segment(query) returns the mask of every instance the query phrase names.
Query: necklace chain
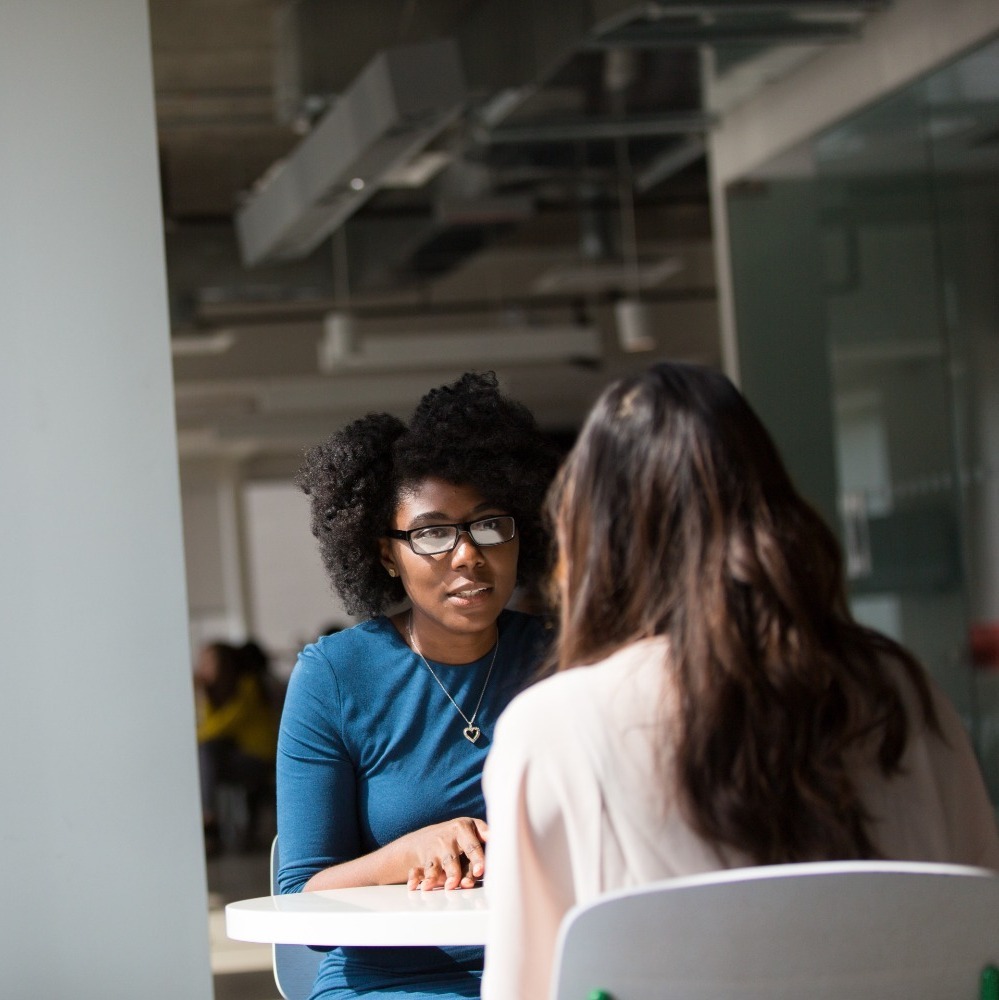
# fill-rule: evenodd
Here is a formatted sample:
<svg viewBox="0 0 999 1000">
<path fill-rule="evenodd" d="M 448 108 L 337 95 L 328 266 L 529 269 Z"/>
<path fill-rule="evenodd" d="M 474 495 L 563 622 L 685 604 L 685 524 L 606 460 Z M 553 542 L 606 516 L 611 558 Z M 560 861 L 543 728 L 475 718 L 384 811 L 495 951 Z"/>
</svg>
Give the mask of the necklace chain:
<svg viewBox="0 0 999 1000">
<path fill-rule="evenodd" d="M 481 729 L 473 723 L 477 716 L 494 667 L 499 645 L 499 633 L 497 628 L 497 636 L 493 651 L 493 655 L 475 708 L 470 718 L 466 715 L 449 692 L 418 647 L 412 629 L 413 615 L 411 610 L 408 620 L 407 631 L 410 645 L 448 699 L 466 724 L 463 734 L 470 742 L 475 743 L 481 734 Z"/>
</svg>

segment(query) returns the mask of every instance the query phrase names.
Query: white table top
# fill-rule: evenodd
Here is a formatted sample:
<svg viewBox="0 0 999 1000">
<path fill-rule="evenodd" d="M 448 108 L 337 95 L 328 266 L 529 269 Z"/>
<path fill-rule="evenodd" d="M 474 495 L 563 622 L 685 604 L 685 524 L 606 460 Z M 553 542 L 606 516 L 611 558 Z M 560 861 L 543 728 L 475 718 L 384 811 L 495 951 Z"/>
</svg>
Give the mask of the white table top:
<svg viewBox="0 0 999 1000">
<path fill-rule="evenodd" d="M 363 946 L 479 945 L 485 943 L 487 904 L 484 888 L 428 891 L 409 891 L 404 884 L 329 890 L 256 898 L 229 903 L 225 909 L 227 935 L 235 940 L 274 943 Z"/>
</svg>

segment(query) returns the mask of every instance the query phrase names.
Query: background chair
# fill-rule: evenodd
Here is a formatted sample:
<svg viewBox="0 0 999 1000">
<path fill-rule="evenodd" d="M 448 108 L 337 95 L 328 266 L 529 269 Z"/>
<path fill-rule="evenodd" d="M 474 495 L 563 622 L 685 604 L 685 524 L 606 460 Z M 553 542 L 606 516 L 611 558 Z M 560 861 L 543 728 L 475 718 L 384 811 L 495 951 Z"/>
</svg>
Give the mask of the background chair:
<svg viewBox="0 0 999 1000">
<path fill-rule="evenodd" d="M 585 1000 L 602 992 L 610 1000 L 913 1000 L 978 997 L 984 968 L 999 962 L 999 875 L 981 869 L 937 864 L 862 862 L 835 862 L 737 869 L 669 880 L 610 894 L 591 904 L 573 908 L 563 920 L 557 946 L 552 1000 Z"/>
<path fill-rule="evenodd" d="M 314 950 L 305 945 L 283 944 L 272 944 L 274 978 L 279 991 L 284 1000 L 308 1000 L 324 952 Z M 278 894 L 277 874 L 278 868 L 278 839 L 275 835 L 271 846 L 270 859 L 270 872 L 271 894 Z"/>
</svg>

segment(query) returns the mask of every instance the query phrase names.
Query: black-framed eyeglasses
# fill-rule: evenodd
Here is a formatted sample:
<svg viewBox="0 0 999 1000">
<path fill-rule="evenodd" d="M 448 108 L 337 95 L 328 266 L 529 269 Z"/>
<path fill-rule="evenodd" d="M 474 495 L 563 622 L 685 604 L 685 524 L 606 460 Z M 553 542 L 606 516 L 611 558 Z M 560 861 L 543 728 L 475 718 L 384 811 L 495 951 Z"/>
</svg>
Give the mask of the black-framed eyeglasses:
<svg viewBox="0 0 999 1000">
<path fill-rule="evenodd" d="M 516 527 L 514 517 L 506 515 L 488 517 L 465 523 L 430 525 L 408 530 L 387 529 L 385 536 L 407 541 L 414 552 L 421 555 L 431 555 L 447 552 L 454 549 L 462 532 L 468 533 L 476 547 L 489 547 L 509 542 L 515 537 Z"/>
</svg>

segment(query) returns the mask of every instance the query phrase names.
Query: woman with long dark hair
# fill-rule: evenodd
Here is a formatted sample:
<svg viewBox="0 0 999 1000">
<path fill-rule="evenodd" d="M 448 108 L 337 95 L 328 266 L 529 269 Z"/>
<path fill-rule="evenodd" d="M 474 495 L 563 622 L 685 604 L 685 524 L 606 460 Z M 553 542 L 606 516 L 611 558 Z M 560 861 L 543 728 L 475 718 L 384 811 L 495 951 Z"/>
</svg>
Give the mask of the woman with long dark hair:
<svg viewBox="0 0 999 1000">
<path fill-rule="evenodd" d="M 554 583 L 561 613 L 553 675 L 515 699 L 501 718 L 484 780 L 490 825 L 490 934 L 483 994 L 492 1000 L 546 998 L 557 926 L 569 907 L 613 889 L 717 868 L 815 860 L 883 858 L 948 861 L 999 868 L 999 837 L 970 744 L 953 709 L 902 646 L 854 621 L 847 607 L 840 551 L 832 533 L 794 488 L 770 437 L 745 400 L 724 375 L 694 366 L 663 364 L 611 386 L 598 401 L 548 499 L 559 551 Z"/>
</svg>

